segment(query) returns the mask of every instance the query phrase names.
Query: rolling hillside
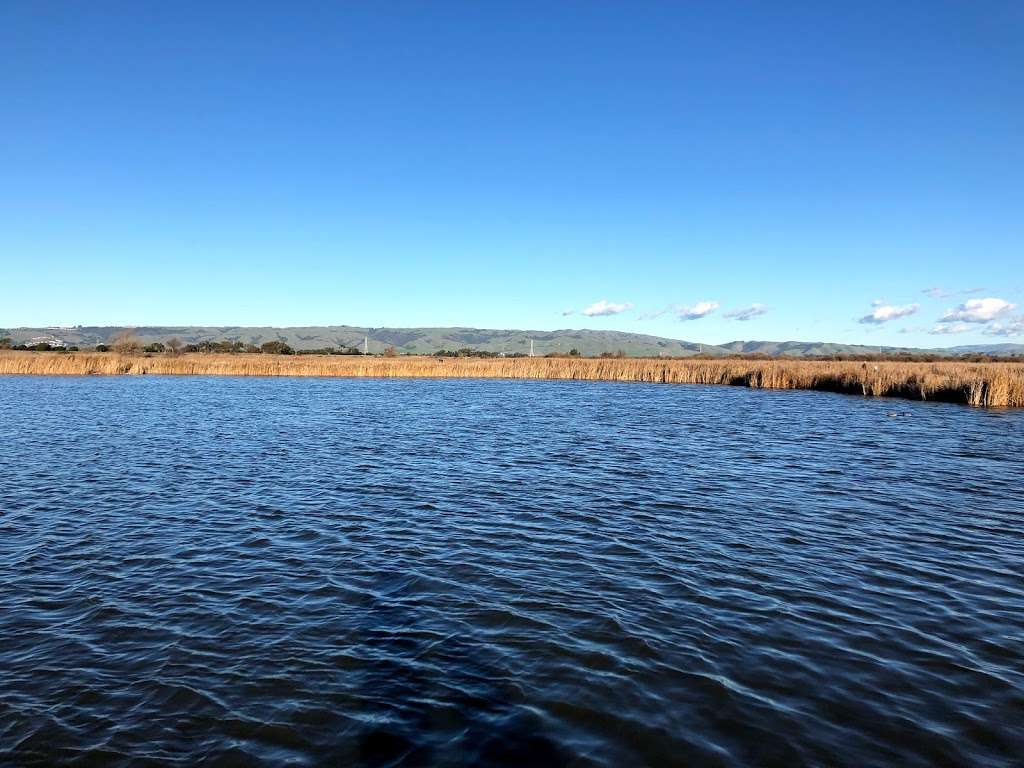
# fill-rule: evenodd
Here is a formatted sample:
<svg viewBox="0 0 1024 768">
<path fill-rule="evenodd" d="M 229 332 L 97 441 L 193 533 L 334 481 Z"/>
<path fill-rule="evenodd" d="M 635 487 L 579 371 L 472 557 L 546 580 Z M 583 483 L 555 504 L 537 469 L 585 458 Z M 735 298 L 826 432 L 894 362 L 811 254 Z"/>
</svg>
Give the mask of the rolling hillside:
<svg viewBox="0 0 1024 768">
<path fill-rule="evenodd" d="M 613 331 L 578 330 L 537 331 L 464 328 L 375 328 L 348 326 L 272 327 L 230 327 L 163 326 L 130 328 L 145 342 L 165 342 L 174 336 L 186 343 L 228 340 L 257 345 L 270 341 L 282 341 L 299 350 L 332 347 L 362 347 L 366 338 L 370 352 L 379 352 L 392 345 L 402 353 L 431 354 L 440 350 L 456 350 L 467 347 L 497 353 L 529 353 L 531 339 L 537 355 L 554 352 L 567 353 L 574 348 L 585 356 L 621 350 L 631 356 L 680 356 L 698 353 L 703 348 L 700 344 L 639 334 Z M 15 344 L 51 339 L 82 347 L 91 347 L 107 341 L 127 328 L 104 326 L 78 326 L 70 328 L 13 328 L 0 331 L 0 336 L 9 336 Z M 715 346 L 703 345 L 704 351 L 716 352 Z"/>
<path fill-rule="evenodd" d="M 20 328 L 0 329 L 0 337 L 10 337 L 14 344 L 51 341 L 87 348 L 106 342 L 122 331 L 131 330 L 146 343 L 177 338 L 186 344 L 204 341 L 237 341 L 258 346 L 269 341 L 283 341 L 298 351 L 330 347 L 362 347 L 366 338 L 370 353 L 378 353 L 392 345 L 401 353 L 430 354 L 442 350 L 469 348 L 498 353 L 529 353 L 532 339 L 535 354 L 567 353 L 574 348 L 586 357 L 619 350 L 629 356 L 690 356 L 701 352 L 712 355 L 751 354 L 798 357 L 906 352 L 937 352 L 955 354 L 974 352 L 1003 355 L 1024 354 L 1024 344 L 965 345 L 938 349 L 884 347 L 817 342 L 734 341 L 719 346 L 620 331 L 582 330 L 567 329 L 550 331 L 476 329 L 466 327 L 376 328 L 349 326 L 270 327 L 213 326 L 155 326 L 131 328 L 116 326 L 77 326 L 69 328 Z"/>
</svg>

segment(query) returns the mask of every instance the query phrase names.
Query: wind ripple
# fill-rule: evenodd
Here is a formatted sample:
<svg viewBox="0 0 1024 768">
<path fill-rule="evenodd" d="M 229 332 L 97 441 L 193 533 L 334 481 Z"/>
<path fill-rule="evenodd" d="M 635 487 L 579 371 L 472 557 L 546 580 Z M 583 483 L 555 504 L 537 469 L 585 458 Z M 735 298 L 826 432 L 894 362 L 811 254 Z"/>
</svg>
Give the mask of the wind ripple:
<svg viewBox="0 0 1024 768">
<path fill-rule="evenodd" d="M 819 393 L 582 382 L 0 377 L 0 761 L 20 765 L 653 765 L 1008 766 L 1024 755 L 1024 413 L 910 402 L 894 420 L 885 402 Z"/>
</svg>

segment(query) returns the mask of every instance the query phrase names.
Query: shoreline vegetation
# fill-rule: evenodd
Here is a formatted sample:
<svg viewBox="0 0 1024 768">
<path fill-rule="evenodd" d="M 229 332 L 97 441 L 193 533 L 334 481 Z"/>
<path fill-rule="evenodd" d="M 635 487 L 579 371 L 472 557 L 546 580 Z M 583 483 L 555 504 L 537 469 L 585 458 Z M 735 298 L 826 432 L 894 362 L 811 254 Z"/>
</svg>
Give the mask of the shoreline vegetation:
<svg viewBox="0 0 1024 768">
<path fill-rule="evenodd" d="M 148 353 L 141 351 L 79 352 L 45 353 L 11 350 L 0 351 L 0 375 L 177 375 L 418 378 L 472 378 L 582 380 L 744 386 L 752 388 L 817 390 L 869 396 L 952 402 L 985 407 L 1024 407 L 1024 362 L 802 360 L 792 359 L 698 358 L 467 357 L 336 354 L 238 354 L 223 352 Z"/>
</svg>

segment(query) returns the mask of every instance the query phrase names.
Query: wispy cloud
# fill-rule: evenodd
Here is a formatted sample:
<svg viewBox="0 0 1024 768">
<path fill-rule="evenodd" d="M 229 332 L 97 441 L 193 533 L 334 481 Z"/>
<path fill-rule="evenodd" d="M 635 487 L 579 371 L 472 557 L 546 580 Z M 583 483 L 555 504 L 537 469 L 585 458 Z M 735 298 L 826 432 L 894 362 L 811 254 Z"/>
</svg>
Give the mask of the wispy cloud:
<svg viewBox="0 0 1024 768">
<path fill-rule="evenodd" d="M 876 301 L 871 304 L 874 308 L 871 313 L 860 318 L 858 322 L 864 324 L 882 324 L 898 318 L 906 317 L 917 312 L 920 308 L 918 304 L 898 305 L 891 305 L 883 303 L 880 301 Z"/>
<path fill-rule="evenodd" d="M 719 308 L 720 304 L 716 301 L 701 301 L 689 306 L 676 306 L 673 308 L 679 320 L 684 321 L 694 320 L 702 318 L 712 313 Z"/>
<path fill-rule="evenodd" d="M 575 314 L 575 310 L 571 309 L 566 309 L 561 312 L 561 315 L 564 317 L 570 316 Z"/>
<path fill-rule="evenodd" d="M 1024 336 L 1024 315 L 1018 315 L 1001 322 L 994 322 L 985 327 L 982 332 L 987 335 L 1009 337 Z"/>
<path fill-rule="evenodd" d="M 608 316 L 622 313 L 633 308 L 633 304 L 628 302 L 624 303 L 615 303 L 604 300 L 600 300 L 582 310 L 582 314 L 589 317 L 600 316 Z"/>
<path fill-rule="evenodd" d="M 763 304 L 753 304 L 748 307 L 732 310 L 723 314 L 723 317 L 744 322 L 763 315 L 767 313 L 768 307 Z"/>
<path fill-rule="evenodd" d="M 668 309 L 662 309 L 660 310 L 644 312 L 637 315 L 636 319 L 639 321 L 659 318 L 665 315 L 668 311 Z"/>
<path fill-rule="evenodd" d="M 978 287 L 955 291 L 949 290 L 939 287 L 930 287 L 921 292 L 934 299 L 942 299 L 960 295 L 967 295 L 980 292 L 985 289 Z"/>
<path fill-rule="evenodd" d="M 939 322 L 928 332 L 932 335 L 948 335 L 964 333 L 975 329 L 971 324 L 963 322 Z"/>
<path fill-rule="evenodd" d="M 1016 305 L 1003 299 L 997 298 L 970 299 L 956 308 L 948 310 L 941 316 L 940 322 L 986 323 L 1009 315 Z"/>
</svg>

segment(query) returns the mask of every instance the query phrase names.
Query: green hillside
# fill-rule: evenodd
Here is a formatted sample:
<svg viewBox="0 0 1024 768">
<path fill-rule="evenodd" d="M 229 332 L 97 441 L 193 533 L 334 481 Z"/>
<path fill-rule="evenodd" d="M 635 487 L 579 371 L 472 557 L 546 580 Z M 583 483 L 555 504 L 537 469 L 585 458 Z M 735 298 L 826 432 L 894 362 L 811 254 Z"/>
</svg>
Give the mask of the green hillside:
<svg viewBox="0 0 1024 768">
<path fill-rule="evenodd" d="M 846 355 L 911 352 L 920 352 L 925 351 L 917 348 L 856 345 L 825 342 L 809 342 L 787 341 L 782 342 L 764 341 L 734 341 L 719 347 L 730 353 L 763 354 L 771 356 L 789 356 L 793 357 Z"/>
<path fill-rule="evenodd" d="M 0 329 L 0 337 L 10 337 L 14 344 L 50 341 L 87 348 L 106 342 L 119 333 L 131 329 L 144 343 L 163 342 L 175 337 L 188 344 L 210 341 L 237 341 L 258 346 L 269 341 L 281 341 L 298 350 L 363 346 L 365 338 L 370 353 L 379 353 L 391 345 L 404 354 L 432 354 L 440 350 L 472 349 L 496 353 L 529 354 L 532 339 L 535 354 L 568 353 L 574 348 L 586 357 L 622 351 L 629 356 L 688 356 L 701 353 L 715 355 L 738 354 L 757 354 L 798 357 L 910 352 L 959 354 L 973 352 L 1003 355 L 1024 354 L 1024 344 L 967 345 L 938 349 L 929 349 L 842 344 L 825 342 L 774 341 L 734 341 L 720 346 L 618 331 L 564 329 L 551 331 L 477 329 L 467 327 L 377 328 L 348 326 L 267 327 L 217 326 L 152 326 L 132 328 L 120 326 L 77 326 L 69 328 L 22 328 Z"/>
<path fill-rule="evenodd" d="M 370 353 L 378 353 L 392 345 L 401 353 L 432 354 L 440 350 L 474 349 L 498 353 L 529 353 L 532 339 L 535 354 L 566 353 L 575 348 L 584 356 L 621 351 L 630 356 L 685 356 L 703 351 L 714 353 L 719 350 L 713 346 L 626 332 L 564 329 L 555 331 L 495 330 L 459 327 L 451 328 L 375 328 L 350 326 L 270 327 L 244 327 L 156 326 L 132 328 L 104 326 L 78 326 L 71 328 L 13 328 L 0 333 L 10 337 L 15 344 L 50 338 L 71 345 L 90 347 L 106 342 L 122 331 L 131 330 L 145 342 L 165 342 L 174 336 L 186 343 L 229 340 L 258 345 L 270 341 L 281 341 L 298 350 L 318 349 L 328 347 L 363 347 L 366 338 Z"/>
</svg>

